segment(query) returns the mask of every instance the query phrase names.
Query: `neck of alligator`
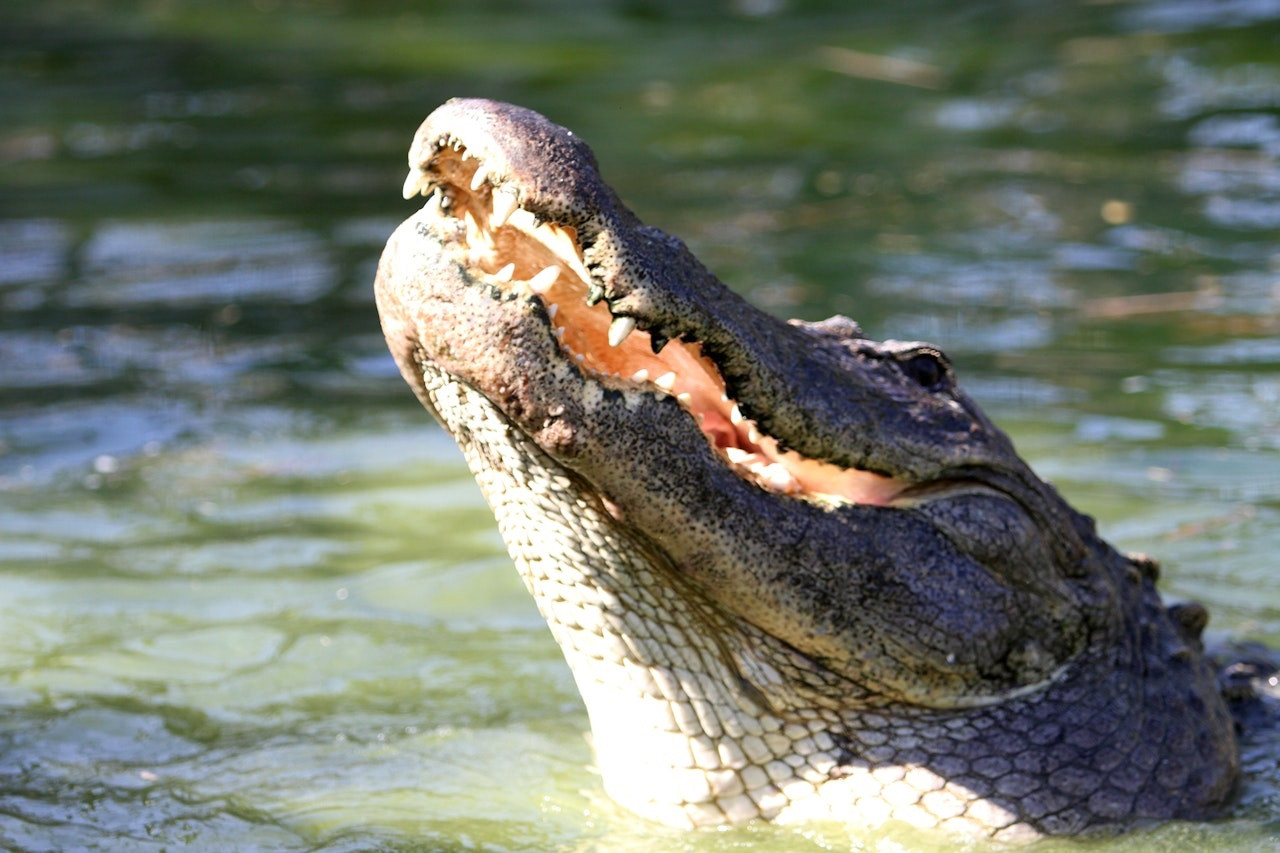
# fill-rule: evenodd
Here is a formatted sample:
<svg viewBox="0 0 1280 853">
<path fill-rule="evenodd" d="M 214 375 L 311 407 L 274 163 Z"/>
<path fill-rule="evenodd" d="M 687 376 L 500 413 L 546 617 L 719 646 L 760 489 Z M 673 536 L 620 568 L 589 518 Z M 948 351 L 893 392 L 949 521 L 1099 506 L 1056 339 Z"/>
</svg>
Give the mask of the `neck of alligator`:
<svg viewBox="0 0 1280 853">
<path fill-rule="evenodd" d="M 1074 832 L 1131 818 L 1212 816 L 1230 799 L 1239 765 L 1232 726 L 1199 642 L 1203 610 L 1162 606 L 1151 561 L 1121 556 L 1020 460 L 1007 439 L 957 387 L 945 357 L 927 344 L 869 341 L 844 317 L 813 324 L 780 321 L 753 308 L 722 285 L 677 240 L 641 224 L 601 180 L 590 149 L 570 132 L 527 110 L 492 102 L 457 100 L 442 106 L 421 125 L 411 150 L 405 196 L 427 195 L 427 204 L 392 235 L 377 272 L 378 305 L 389 345 L 407 381 L 461 446 L 525 582 L 567 659 L 587 707 L 604 786 L 614 799 L 645 817 L 680 827 L 819 817 L 870 826 L 889 821 L 1003 838 Z"/>
</svg>

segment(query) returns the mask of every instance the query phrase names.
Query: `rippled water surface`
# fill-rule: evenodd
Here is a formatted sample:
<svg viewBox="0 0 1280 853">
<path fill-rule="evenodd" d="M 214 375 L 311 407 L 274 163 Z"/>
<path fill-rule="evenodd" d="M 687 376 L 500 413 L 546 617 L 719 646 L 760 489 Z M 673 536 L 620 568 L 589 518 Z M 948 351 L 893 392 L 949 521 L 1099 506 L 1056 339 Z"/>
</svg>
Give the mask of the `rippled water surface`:
<svg viewBox="0 0 1280 853">
<path fill-rule="evenodd" d="M 424 4 L 333 0 L 115 3 L 11 0 L 0 13 L 0 780 L 0 846 L 7 849 L 538 850 L 918 849 L 931 840 L 901 833 L 855 838 L 827 825 L 682 834 L 653 829 L 608 803 L 592 770 L 585 714 L 559 654 L 516 576 L 458 452 L 406 391 L 380 339 L 370 285 L 381 242 L 413 207 L 399 198 L 406 146 L 421 117 L 453 94 L 488 95 L 538 108 L 592 142 L 607 176 L 646 219 L 680 235 L 726 280 L 768 311 L 811 318 L 844 311 L 876 337 L 929 338 L 952 353 L 967 387 L 1014 436 L 1023 452 L 1121 546 L 1161 556 L 1167 594 L 1206 602 L 1218 637 L 1280 644 L 1280 5 L 1262 0 L 1089 3 L 811 3 L 753 0 L 706 5 L 668 2 L 469 4 L 466 11 L 424 11 Z M 1280 747 L 1252 742 L 1241 805 L 1217 824 L 1156 826 L 1091 848 L 1280 848 Z"/>
</svg>

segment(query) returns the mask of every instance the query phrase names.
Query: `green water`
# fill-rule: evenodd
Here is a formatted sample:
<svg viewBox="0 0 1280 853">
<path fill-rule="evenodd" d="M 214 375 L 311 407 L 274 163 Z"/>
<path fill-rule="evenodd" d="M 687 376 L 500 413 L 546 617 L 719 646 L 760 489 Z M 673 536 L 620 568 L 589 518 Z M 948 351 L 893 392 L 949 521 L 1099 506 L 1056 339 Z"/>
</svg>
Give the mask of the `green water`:
<svg viewBox="0 0 1280 853">
<path fill-rule="evenodd" d="M 1280 643 L 1280 69 L 1280 7 L 1264 0 L 1091 3 L 809 3 L 757 0 L 701 5 L 677 2 L 432 4 L 287 0 L 121 3 L 8 0 L 0 19 L 0 848 L 22 850 L 653 850 L 919 849 L 937 842 L 900 832 L 856 839 L 829 825 L 682 834 L 652 828 L 609 804 L 591 770 L 585 711 L 455 449 L 406 391 L 381 343 L 370 287 L 381 242 L 413 207 L 398 197 L 410 134 L 431 107 L 459 93 L 509 99 L 541 110 L 591 141 L 608 177 L 644 218 L 682 236 L 726 280 L 768 310 L 810 318 L 848 312 L 877 337 L 932 339 L 953 354 L 967 388 L 1013 433 L 1024 453 L 1123 546 L 1162 557 L 1168 595 L 1203 600 L 1219 637 Z M 1280 849 L 1280 746 L 1251 743 L 1241 806 L 1220 823 L 1147 828 L 1128 838 L 1059 847 Z"/>
</svg>

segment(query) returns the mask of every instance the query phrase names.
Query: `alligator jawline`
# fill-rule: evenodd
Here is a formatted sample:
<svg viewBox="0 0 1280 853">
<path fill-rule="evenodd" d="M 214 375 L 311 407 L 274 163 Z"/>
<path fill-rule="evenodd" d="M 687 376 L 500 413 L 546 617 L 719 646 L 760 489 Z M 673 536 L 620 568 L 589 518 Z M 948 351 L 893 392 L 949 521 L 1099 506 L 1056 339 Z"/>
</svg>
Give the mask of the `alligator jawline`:
<svg viewBox="0 0 1280 853">
<path fill-rule="evenodd" d="M 471 155 L 463 143 L 441 138 L 424 171 L 410 173 L 404 187 L 404 196 L 427 195 L 426 213 L 452 222 L 456 237 L 451 249 L 471 277 L 504 292 L 538 296 L 565 357 L 576 363 L 586 379 L 612 387 L 673 397 L 694 419 L 716 453 L 741 476 L 772 492 L 832 504 L 890 505 L 912 485 L 884 475 L 809 458 L 782 448 L 776 438 L 762 433 L 728 394 L 719 368 L 696 341 L 669 340 L 658 330 L 642 329 L 643 318 L 613 315 L 585 264 L 575 227 L 541 220 L 518 204 L 516 191 L 508 185 L 492 183 L 483 162 Z"/>
</svg>

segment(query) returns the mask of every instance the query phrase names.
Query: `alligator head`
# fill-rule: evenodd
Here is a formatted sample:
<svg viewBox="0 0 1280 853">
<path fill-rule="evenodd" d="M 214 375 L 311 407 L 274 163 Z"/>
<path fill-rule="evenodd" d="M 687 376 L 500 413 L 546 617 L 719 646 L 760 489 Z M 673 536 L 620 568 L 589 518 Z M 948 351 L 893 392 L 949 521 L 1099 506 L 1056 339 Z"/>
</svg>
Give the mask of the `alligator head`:
<svg viewBox="0 0 1280 853">
<path fill-rule="evenodd" d="M 641 223 L 603 182 L 587 144 L 533 111 L 488 101 L 454 99 L 426 118 L 413 141 L 404 195 L 428 201 L 390 237 L 375 286 L 386 339 L 406 380 L 462 447 L 526 584 L 564 652 L 586 704 L 605 788 L 619 803 L 676 827 L 819 816 L 869 824 L 890 820 L 1003 837 L 1080 829 L 1129 818 L 1210 815 L 1230 797 L 1239 763 L 1230 721 L 1199 643 L 1203 610 L 1161 606 L 1151 561 L 1121 556 L 1018 457 L 1009 440 L 959 388 L 946 357 L 929 344 L 868 340 L 848 318 L 785 323 L 749 305 L 708 272 L 680 241 Z"/>
</svg>

